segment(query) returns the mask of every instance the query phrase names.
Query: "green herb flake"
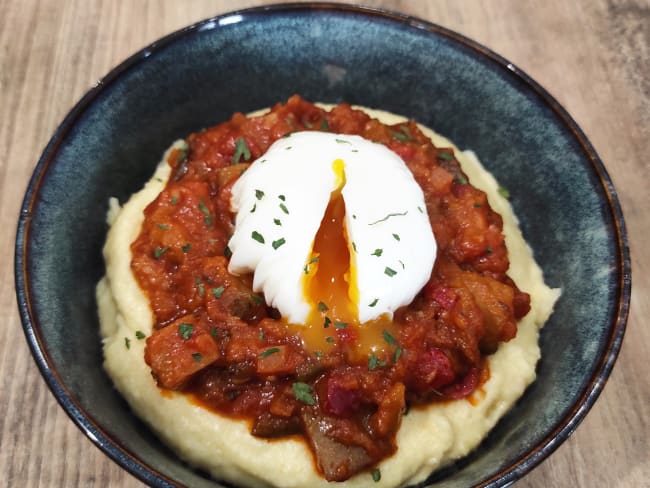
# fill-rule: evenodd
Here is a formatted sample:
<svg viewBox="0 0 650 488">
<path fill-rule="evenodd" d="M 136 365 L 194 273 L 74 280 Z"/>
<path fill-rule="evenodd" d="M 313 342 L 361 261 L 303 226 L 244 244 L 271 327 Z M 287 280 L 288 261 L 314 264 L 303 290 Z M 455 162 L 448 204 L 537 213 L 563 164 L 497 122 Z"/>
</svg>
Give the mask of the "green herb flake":
<svg viewBox="0 0 650 488">
<path fill-rule="evenodd" d="M 402 348 L 398 347 L 397 347 L 394 352 L 393 355 L 393 363 L 397 363 L 402 354 Z"/>
<path fill-rule="evenodd" d="M 202 354 L 200 353 L 193 353 L 192 355 L 193 359 L 197 362 L 201 362 L 202 358 Z"/>
<path fill-rule="evenodd" d="M 391 213 L 387 215 L 381 219 L 378 220 L 370 223 L 367 225 L 375 225 L 382 222 L 387 221 L 389 218 L 394 217 L 401 216 L 405 216 L 408 214 L 408 210 L 401 213 Z"/>
<path fill-rule="evenodd" d="M 445 161 L 450 161 L 454 159 L 454 158 L 453 154 L 447 151 L 442 151 L 437 154 L 437 159 Z"/>
<path fill-rule="evenodd" d="M 385 267 L 384 273 L 388 276 L 391 277 L 395 276 L 397 273 L 398 272 L 389 267 Z"/>
<path fill-rule="evenodd" d="M 347 327 L 349 325 L 345 322 L 337 321 L 334 324 L 335 328 L 338 329 L 343 329 Z"/>
<path fill-rule="evenodd" d="M 390 345 L 397 345 L 397 343 L 394 337 L 388 331 L 384 329 L 382 332 L 382 335 L 385 341 Z"/>
<path fill-rule="evenodd" d="M 371 371 L 376 369 L 377 367 L 378 360 L 376 355 L 373 353 L 372 352 L 369 356 L 368 361 L 368 369 L 371 370 Z"/>
<path fill-rule="evenodd" d="M 188 253 L 191 249 L 191 244 L 189 243 L 187 243 L 181 247 L 182 252 L 184 253 Z"/>
<path fill-rule="evenodd" d="M 282 225 L 281 220 L 276 218 L 275 217 L 273 221 L 275 225 L 280 226 Z"/>
<path fill-rule="evenodd" d="M 219 334 L 217 329 L 215 327 L 211 327 L 210 330 L 210 334 L 213 339 L 217 339 Z"/>
<path fill-rule="evenodd" d="M 349 141 L 341 139 L 336 138 L 335 140 L 337 143 L 344 144 L 352 144 Z"/>
<path fill-rule="evenodd" d="M 322 357 L 323 353 L 320 351 L 314 351 L 314 356 L 318 359 L 320 359 Z"/>
<path fill-rule="evenodd" d="M 401 240 L 399 235 L 394 233 L 392 235 L 396 241 L 400 241 Z"/>
<path fill-rule="evenodd" d="M 493 253 L 493 249 L 489 246 L 486 247 L 486 252 L 487 254 L 491 254 Z"/>
<path fill-rule="evenodd" d="M 196 285 L 199 292 L 199 294 L 202 298 L 205 294 L 205 289 L 202 283 L 202 281 L 200 277 L 197 277 L 195 280 L 195 285 Z"/>
<path fill-rule="evenodd" d="M 284 149 L 287 150 L 291 150 L 292 148 L 292 146 L 288 146 Z"/>
<path fill-rule="evenodd" d="M 146 337 L 146 336 L 142 331 L 138 330 L 135 333 L 135 337 L 139 340 L 145 339 Z"/>
<path fill-rule="evenodd" d="M 247 161 L 251 158 L 251 154 L 249 149 L 243 137 L 239 137 L 236 141 L 235 146 L 235 151 L 232 158 L 232 164 L 238 164 L 241 160 L 243 155 L 243 160 Z"/>
<path fill-rule="evenodd" d="M 424 211 L 419 205 L 417 208 L 419 212 L 423 214 L 424 212 Z"/>
<path fill-rule="evenodd" d="M 324 320 L 324 322 L 323 327 L 328 329 L 331 324 L 331 320 L 330 318 L 326 316 Z"/>
<path fill-rule="evenodd" d="M 335 342 L 335 339 L 332 337 L 330 336 L 325 339 L 326 341 L 327 342 L 331 344 Z"/>
<path fill-rule="evenodd" d="M 167 224 L 156 223 L 157 227 L 162 230 L 169 230 L 170 226 Z"/>
<path fill-rule="evenodd" d="M 404 265 L 403 261 L 399 260 L 398 261 L 402 267 L 402 269 L 405 269 L 405 263 Z"/>
<path fill-rule="evenodd" d="M 454 181 L 458 184 L 462 185 L 466 185 L 468 182 L 467 178 L 464 175 L 460 174 L 455 177 Z"/>
<path fill-rule="evenodd" d="M 173 194 L 170 200 L 170 204 L 172 205 L 176 205 L 178 201 L 178 196 Z"/>
<path fill-rule="evenodd" d="M 308 264 L 313 264 L 319 261 L 319 256 L 315 256 L 313 257 L 309 260 Z"/>
<path fill-rule="evenodd" d="M 251 295 L 251 299 L 257 304 L 261 304 L 264 303 L 264 299 L 262 296 L 256 295 L 252 294 L 254 295 Z"/>
<path fill-rule="evenodd" d="M 282 201 L 286 201 L 286 199 L 285 195 L 282 194 L 277 197 Z"/>
<path fill-rule="evenodd" d="M 127 337 L 124 338 L 125 341 L 125 345 L 126 349 L 130 349 L 130 339 Z"/>
<path fill-rule="evenodd" d="M 193 326 L 192 324 L 188 323 L 181 323 L 178 327 L 178 332 L 179 336 L 185 340 L 187 340 L 192 336 Z"/>
<path fill-rule="evenodd" d="M 353 240 L 352 245 L 353 249 L 356 254 L 357 251 L 357 247 L 355 242 Z"/>
<path fill-rule="evenodd" d="M 230 246 L 226 246 L 223 253 L 224 257 L 229 258 L 232 256 L 232 250 L 228 247 Z"/>
<path fill-rule="evenodd" d="M 256 241 L 262 244 L 266 243 L 265 242 L 264 238 L 261 234 L 256 231 L 253 231 L 251 234 L 251 238 Z"/>
<path fill-rule="evenodd" d="M 201 198 L 198 205 L 199 210 L 205 215 L 208 216 L 210 216 L 210 212 L 206 205 L 204 200 Z"/>
<path fill-rule="evenodd" d="M 250 212 L 250 213 L 254 213 L 256 210 L 256 202 L 251 209 Z"/>
<path fill-rule="evenodd" d="M 376 298 L 367 306 L 371 307 L 375 307 L 377 304 L 379 300 L 380 299 Z"/>
<path fill-rule="evenodd" d="M 257 357 L 264 358 L 265 358 L 280 351 L 280 349 L 276 347 L 275 347 L 268 349 L 259 354 L 259 356 Z"/>
<path fill-rule="evenodd" d="M 219 286 L 221 287 L 213 288 L 212 287 L 211 292 L 214 297 L 218 299 L 221 297 L 225 289 L 223 286 Z"/>
<path fill-rule="evenodd" d="M 319 302 L 317 306 L 319 312 L 323 313 L 330 309 L 328 307 L 324 302 L 320 301 Z"/>
<path fill-rule="evenodd" d="M 508 189 L 504 187 L 499 187 L 498 190 L 498 192 L 503 198 L 508 199 L 511 197 L 510 193 Z"/>
<path fill-rule="evenodd" d="M 379 249 L 375 249 L 375 251 L 370 255 L 380 257 L 382 255 L 383 251 L 382 249 L 378 248 Z"/>
<path fill-rule="evenodd" d="M 405 134 L 402 132 L 395 131 L 391 131 L 391 136 L 395 139 L 400 141 L 401 142 L 405 142 L 409 141 L 409 137 Z"/>
<path fill-rule="evenodd" d="M 474 202 L 473 205 L 474 208 L 479 208 L 483 206 L 480 203 L 476 202 Z"/>
<path fill-rule="evenodd" d="M 155 180 L 162 183 L 163 181 L 164 180 L 159 177 L 156 177 Z"/>
<path fill-rule="evenodd" d="M 380 468 L 374 468 L 371 473 L 372 478 L 374 482 L 379 482 L 381 479 L 381 471 L 378 469 Z"/>
<path fill-rule="evenodd" d="M 286 243 L 286 241 L 284 238 L 280 238 L 280 239 L 273 241 L 272 244 L 273 249 L 276 250 L 280 247 Z"/>
<path fill-rule="evenodd" d="M 262 190 L 256 189 L 255 191 L 255 195 L 257 199 L 257 200 L 261 200 L 264 196 L 264 192 Z"/>
<path fill-rule="evenodd" d="M 295 382 L 292 386 L 295 398 L 299 401 L 312 406 L 316 404 L 315 399 L 313 395 L 313 390 L 311 386 L 305 383 L 301 382 Z"/>
<path fill-rule="evenodd" d="M 279 207 L 285 214 L 289 214 L 289 212 L 287 208 L 284 203 L 280 203 Z"/>
<path fill-rule="evenodd" d="M 158 259 L 169 250 L 169 246 L 166 246 L 162 247 L 156 247 L 154 250 L 154 258 L 157 259 Z"/>
<path fill-rule="evenodd" d="M 321 122 L 320 127 L 322 131 L 330 131 L 330 128 L 326 118 L 324 118 Z"/>
</svg>

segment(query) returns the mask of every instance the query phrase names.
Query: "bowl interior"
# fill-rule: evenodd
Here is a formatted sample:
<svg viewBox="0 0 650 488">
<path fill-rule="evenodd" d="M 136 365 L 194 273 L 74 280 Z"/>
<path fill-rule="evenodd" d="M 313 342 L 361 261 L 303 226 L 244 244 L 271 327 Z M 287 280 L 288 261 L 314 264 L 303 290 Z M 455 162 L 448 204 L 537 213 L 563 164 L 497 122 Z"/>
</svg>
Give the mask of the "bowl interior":
<svg viewBox="0 0 650 488">
<path fill-rule="evenodd" d="M 235 111 L 245 112 L 271 105 L 297 93 L 309 100 L 334 103 L 344 101 L 405 114 L 451 138 L 462 148 L 471 148 L 509 191 L 524 233 L 551 286 L 563 288 L 563 295 L 541 336 L 543 355 L 538 367 L 538 380 L 474 453 L 431 478 L 439 486 L 468 486 L 489 480 L 504 469 L 527 457 L 495 484 L 503 484 L 528 470 L 549 443 L 550 435 L 562 430 L 564 436 L 576 426 L 567 420 L 577 412 L 576 402 L 588 396 L 604 363 L 603 353 L 615 357 L 614 335 L 621 336 L 622 259 L 620 210 L 602 166 L 579 130 L 542 90 L 494 55 L 459 36 L 439 28 L 389 14 L 342 7 L 304 6 L 254 10 L 213 19 L 164 39 L 126 61 L 82 100 L 61 125 L 42 157 L 26 197 L 17 240 L 17 274 L 19 299 L 34 354 L 50 386 L 73 418 L 108 454 L 149 483 L 164 485 L 171 479 L 191 486 L 219 486 L 215 482 L 185 466 L 131 414 L 103 370 L 94 289 L 103 272 L 101 250 L 106 233 L 105 214 L 111 195 L 123 202 L 148 179 L 164 151 L 174 139 L 227 119 Z"/>
</svg>

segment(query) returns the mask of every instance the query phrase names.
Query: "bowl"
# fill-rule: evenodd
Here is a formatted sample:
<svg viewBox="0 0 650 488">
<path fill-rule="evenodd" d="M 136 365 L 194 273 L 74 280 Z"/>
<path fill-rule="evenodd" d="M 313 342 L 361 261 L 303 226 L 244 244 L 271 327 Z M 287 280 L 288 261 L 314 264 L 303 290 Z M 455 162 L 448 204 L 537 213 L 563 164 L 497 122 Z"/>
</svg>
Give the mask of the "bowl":
<svg viewBox="0 0 650 488">
<path fill-rule="evenodd" d="M 60 124 L 40 158 L 26 192 L 18 224 L 15 269 L 18 302 L 27 340 L 45 381 L 73 421 L 105 453 L 138 478 L 154 486 L 224 486 L 182 463 L 132 414 L 104 372 L 94 289 L 104 271 L 101 250 L 106 234 L 105 214 L 109 197 L 114 196 L 123 202 L 149 178 L 164 149 L 175 139 L 227 119 L 235 111 L 245 112 L 271 105 L 297 92 L 308 100 L 334 103 L 344 101 L 403 114 L 436 129 L 463 148 L 472 148 L 501 183 L 512 191 L 511 201 L 549 284 L 564 291 L 541 335 L 542 358 L 538 365 L 538 379 L 474 452 L 431 476 L 423 486 L 505 486 L 527 473 L 567 439 L 595 402 L 614 364 L 623 337 L 630 296 L 630 260 L 621 208 L 608 174 L 585 135 L 558 102 L 521 70 L 486 48 L 445 28 L 397 13 L 338 4 L 285 4 L 244 10 L 199 22 L 157 41 L 120 64 L 83 97 Z"/>
</svg>

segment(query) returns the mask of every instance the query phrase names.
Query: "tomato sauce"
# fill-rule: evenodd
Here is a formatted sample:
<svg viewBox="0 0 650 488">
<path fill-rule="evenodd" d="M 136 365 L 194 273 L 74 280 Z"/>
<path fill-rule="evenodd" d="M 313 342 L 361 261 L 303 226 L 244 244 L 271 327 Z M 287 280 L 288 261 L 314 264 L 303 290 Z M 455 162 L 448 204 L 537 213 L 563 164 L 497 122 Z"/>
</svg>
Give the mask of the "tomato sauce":
<svg viewBox="0 0 650 488">
<path fill-rule="evenodd" d="M 151 303 L 155 319 L 155 331 L 147 340 L 145 358 L 160 388 L 184 391 L 196 402 L 220 414 L 250 421 L 252 435 L 268 438 L 302 436 L 310 446 L 321 474 L 330 481 L 341 481 L 373 466 L 396 450 L 396 433 L 406 408 L 463 398 L 480 399 L 480 386 L 489 376 L 484 358 L 516 334 L 518 320 L 529 311 L 530 298 L 505 275 L 509 265 L 500 216 L 491 209 L 484 193 L 469 184 L 451 148 L 436 148 L 413 121 L 387 126 L 344 103 L 326 111 L 294 95 L 285 104 L 278 104 L 266 115 L 250 118 L 238 113 L 225 123 L 188 136 L 186 149 L 171 150 L 168 161 L 173 172 L 164 190 L 146 209 L 141 232 L 132 245 L 132 271 Z M 229 200 L 232 183 L 279 138 L 302 129 L 358 135 L 383 144 L 401 156 L 422 188 L 439 251 L 430 280 L 411 304 L 398 310 L 390 322 L 364 329 L 331 327 L 306 331 L 292 330 L 252 287 L 252 276 L 239 277 L 228 274 L 228 241 L 233 231 Z M 333 338 L 327 346 L 316 350 L 309 343 L 323 344 L 324 334 Z"/>
</svg>

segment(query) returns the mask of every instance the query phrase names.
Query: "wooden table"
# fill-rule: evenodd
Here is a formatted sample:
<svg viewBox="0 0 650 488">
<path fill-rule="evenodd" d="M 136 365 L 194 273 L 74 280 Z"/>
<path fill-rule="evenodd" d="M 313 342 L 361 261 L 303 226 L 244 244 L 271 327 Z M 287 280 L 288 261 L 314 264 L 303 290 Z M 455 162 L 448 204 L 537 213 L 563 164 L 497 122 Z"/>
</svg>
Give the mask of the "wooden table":
<svg viewBox="0 0 650 488">
<path fill-rule="evenodd" d="M 650 2 L 641 0 L 524 1 L 520 0 L 469 1 L 445 0 L 430 2 L 375 0 L 365 4 L 399 10 L 451 28 L 491 48 L 531 75 L 558 99 L 583 128 L 603 160 L 617 188 L 626 219 L 632 253 L 634 285 L 628 330 L 619 360 L 600 399 L 573 436 L 517 486 L 522 487 L 650 487 L 650 385 L 648 370 L 650 296 L 650 195 L 647 182 L 650 175 Z M 0 0 L 0 229 L 1 269 L 0 306 L 5 318 L 0 329 L 0 486 L 36 487 L 105 486 L 137 487 L 142 484 L 107 458 L 73 425 L 47 388 L 30 355 L 22 330 L 15 301 L 12 258 L 17 218 L 24 189 L 40 153 L 67 111 L 96 81 L 124 58 L 161 36 L 193 22 L 234 9 L 268 3 L 263 1 L 173 0 L 144 1 L 116 0 Z"/>
</svg>

